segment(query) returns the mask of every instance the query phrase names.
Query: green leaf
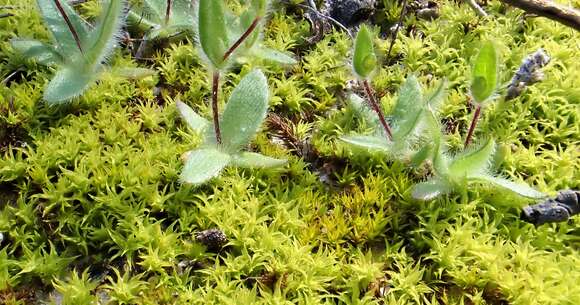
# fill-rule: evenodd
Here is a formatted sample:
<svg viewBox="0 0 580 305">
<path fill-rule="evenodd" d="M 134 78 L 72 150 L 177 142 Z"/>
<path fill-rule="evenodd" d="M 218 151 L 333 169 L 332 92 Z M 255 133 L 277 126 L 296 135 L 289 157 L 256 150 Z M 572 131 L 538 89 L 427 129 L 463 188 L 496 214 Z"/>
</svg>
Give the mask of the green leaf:
<svg viewBox="0 0 580 305">
<path fill-rule="evenodd" d="M 238 154 L 237 154 L 232 157 L 232 165 L 244 168 L 271 168 L 283 166 L 288 162 L 285 160 L 277 159 L 265 156 L 261 154 L 249 152 L 243 152 Z"/>
<path fill-rule="evenodd" d="M 203 183 L 218 175 L 229 163 L 231 159 L 230 155 L 226 154 L 215 148 L 201 148 L 203 149 L 192 150 L 189 154 L 183 170 L 179 179 L 184 183 L 198 185 Z"/>
<path fill-rule="evenodd" d="M 478 103 L 482 103 L 492 96 L 497 87 L 498 67 L 498 60 L 495 47 L 493 43 L 488 41 L 483 44 L 476 58 L 473 68 L 471 89 L 471 93 L 474 99 Z"/>
<path fill-rule="evenodd" d="M 488 175 L 478 175 L 474 176 L 470 176 L 470 180 L 479 180 L 485 182 L 490 183 L 496 186 L 506 189 L 524 197 L 536 199 L 545 198 L 546 195 L 536 190 L 525 184 L 521 183 L 516 183 L 511 181 L 507 179 L 496 177 Z"/>
<path fill-rule="evenodd" d="M 429 144 L 426 144 L 416 152 L 412 155 L 410 162 L 411 166 L 414 167 L 419 167 L 424 161 L 429 159 L 432 158 L 433 152 L 433 146 Z"/>
<path fill-rule="evenodd" d="M 353 135 L 349 136 L 341 136 L 340 138 L 341 140 L 353 145 L 372 150 L 378 150 L 390 152 L 392 148 L 384 137 L 380 137 L 368 135 Z"/>
<path fill-rule="evenodd" d="M 225 63 L 223 57 L 229 46 L 225 16 L 225 10 L 223 0 L 200 0 L 198 6 L 198 32 L 200 45 L 203 52 L 213 66 L 217 69 L 223 68 Z"/>
<path fill-rule="evenodd" d="M 193 9 L 191 0 L 173 0 L 172 10 L 171 12 L 169 25 L 174 26 L 183 26 L 192 27 L 191 31 L 194 32 L 194 20 L 192 12 Z"/>
<path fill-rule="evenodd" d="M 117 37 L 120 33 L 124 20 L 125 16 L 124 9 L 126 0 L 107 0 L 103 2 L 103 8 L 100 16 L 99 16 L 97 24 L 91 32 L 87 41 L 85 44 L 87 65 L 96 69 L 110 54 L 116 45 L 117 41 Z"/>
<path fill-rule="evenodd" d="M 64 18 L 59 11 L 57 6 L 55 0 L 37 0 L 38 7 L 48 28 L 51 32 L 56 43 L 56 51 L 62 55 L 66 60 L 67 58 L 80 55 L 80 50 L 77 48 L 76 41 Z M 89 25 L 88 25 L 65 0 L 59 0 L 60 5 L 70 21 L 72 26 L 80 38 L 81 42 L 85 40 L 88 34 Z"/>
<path fill-rule="evenodd" d="M 52 46 L 35 40 L 17 39 L 12 39 L 10 42 L 13 48 L 24 56 L 33 59 L 40 64 L 45 65 L 63 64 L 63 58 L 56 51 Z"/>
<path fill-rule="evenodd" d="M 412 197 L 418 200 L 426 201 L 431 200 L 441 195 L 449 193 L 452 191 L 451 187 L 443 181 L 438 179 L 433 179 L 428 181 L 415 184 L 412 189 Z"/>
<path fill-rule="evenodd" d="M 348 97 L 348 103 L 355 113 L 357 115 L 363 119 L 367 123 L 375 129 L 375 130 L 381 127 L 378 117 L 368 106 L 365 100 L 361 97 L 353 93 Z"/>
<path fill-rule="evenodd" d="M 205 119 L 197 114 L 194 110 L 184 103 L 178 100 L 176 103 L 177 108 L 181 116 L 192 130 L 199 132 L 201 132 L 209 126 L 209 122 Z"/>
<path fill-rule="evenodd" d="M 143 79 L 147 77 L 156 75 L 156 71 L 152 69 L 144 68 L 133 68 L 126 67 L 122 68 L 114 69 L 114 73 L 122 77 L 132 80 L 138 80 Z"/>
<path fill-rule="evenodd" d="M 396 141 L 410 141 L 414 135 L 420 132 L 420 126 L 423 119 L 424 107 L 421 87 L 417 79 L 414 75 L 410 75 L 400 89 L 398 101 L 392 116 L 394 122 L 393 139 Z"/>
<path fill-rule="evenodd" d="M 427 99 L 426 104 L 433 113 L 437 113 L 442 105 L 445 99 L 447 84 L 447 82 L 444 78 L 439 84 L 435 90 L 435 91 L 431 93 Z"/>
<path fill-rule="evenodd" d="M 49 104 L 53 105 L 66 102 L 82 94 L 94 80 L 95 76 L 92 74 L 85 71 L 79 70 L 72 68 L 63 68 L 58 70 L 56 74 L 46 87 L 44 93 L 44 100 Z"/>
<path fill-rule="evenodd" d="M 468 176 L 471 176 L 483 173 L 489 169 L 493 155 L 495 151 L 495 141 L 491 138 L 478 147 L 467 151 L 458 155 L 453 158 L 449 167 L 449 174 L 453 178 L 460 178 Z"/>
<path fill-rule="evenodd" d="M 220 120 L 222 134 L 223 146 L 226 151 L 233 153 L 238 151 L 250 142 L 257 132 L 266 116 L 268 106 L 269 96 L 267 81 L 263 73 L 259 70 L 253 70 L 244 77 L 233 91 Z"/>
<path fill-rule="evenodd" d="M 276 63 L 282 65 L 293 65 L 297 63 L 296 59 L 295 59 L 290 55 L 284 52 L 281 52 L 270 48 L 264 47 L 258 47 L 253 50 L 256 57 L 266 61 Z"/>
<path fill-rule="evenodd" d="M 353 67 L 356 74 L 361 78 L 366 78 L 372 73 L 376 66 L 377 62 L 376 55 L 374 51 L 373 40 L 372 34 L 367 26 L 363 24 L 360 29 L 357 35 L 355 42 L 354 52 L 353 59 Z"/>
</svg>

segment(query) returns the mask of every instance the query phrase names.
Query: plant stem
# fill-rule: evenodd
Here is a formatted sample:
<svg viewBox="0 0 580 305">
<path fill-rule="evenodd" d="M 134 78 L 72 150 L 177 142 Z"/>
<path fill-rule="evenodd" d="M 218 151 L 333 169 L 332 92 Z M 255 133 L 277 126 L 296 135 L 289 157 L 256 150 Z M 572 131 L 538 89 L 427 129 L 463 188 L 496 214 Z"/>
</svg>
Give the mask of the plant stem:
<svg viewBox="0 0 580 305">
<path fill-rule="evenodd" d="M 85 53 L 84 52 L 82 48 L 81 43 L 79 36 L 77 32 L 73 26 L 68 16 L 64 10 L 59 0 L 53 0 L 59 12 L 63 18 L 69 29 L 75 41 L 78 48 L 83 55 Z"/>
<path fill-rule="evenodd" d="M 166 12 L 165 17 L 165 24 L 167 25 L 169 21 L 171 12 L 172 0 L 167 0 Z"/>
<path fill-rule="evenodd" d="M 388 140 L 391 141 L 393 140 L 392 132 L 390 127 L 388 123 L 386 121 L 380 106 L 374 96 L 370 85 L 368 81 L 366 79 L 362 81 L 362 82 L 370 104 L 372 109 L 376 112 L 379 118 L 379 120 L 384 129 L 385 129 Z"/>
<path fill-rule="evenodd" d="M 407 0 L 403 0 L 402 7 L 400 15 L 395 31 L 392 36 L 391 42 L 387 53 L 386 59 L 389 59 L 395 42 L 397 38 L 397 37 L 400 27 L 402 27 L 403 20 L 405 16 L 407 9 Z"/>
<path fill-rule="evenodd" d="M 218 98 L 219 85 L 219 81 L 220 77 L 219 71 L 215 71 L 213 74 L 212 85 L 212 107 L 214 126 L 216 140 L 218 144 L 222 144 L 221 133 L 219 122 Z"/>
<path fill-rule="evenodd" d="M 237 48 L 245 41 L 256 28 L 258 24 L 262 17 L 261 16 L 257 16 L 253 21 L 249 27 L 235 43 L 226 51 L 224 55 L 223 60 L 226 61 Z"/>
<path fill-rule="evenodd" d="M 465 142 L 465 147 L 466 147 L 470 144 L 473 134 L 474 131 L 480 116 L 481 110 L 481 106 L 482 105 L 478 104 L 475 111 L 474 116 L 471 123 Z"/>
</svg>

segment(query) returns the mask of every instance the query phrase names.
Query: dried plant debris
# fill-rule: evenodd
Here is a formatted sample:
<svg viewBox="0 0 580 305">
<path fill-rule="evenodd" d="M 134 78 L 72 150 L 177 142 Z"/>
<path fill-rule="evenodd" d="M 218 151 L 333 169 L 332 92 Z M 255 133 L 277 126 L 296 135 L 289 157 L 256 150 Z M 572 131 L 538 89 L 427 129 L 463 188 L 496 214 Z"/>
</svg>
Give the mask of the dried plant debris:
<svg viewBox="0 0 580 305">
<path fill-rule="evenodd" d="M 325 14 L 328 15 L 346 27 L 354 27 L 369 19 L 375 12 L 376 0 L 326 0 L 324 9 L 321 11 Z"/>
<path fill-rule="evenodd" d="M 511 80 L 510 84 L 508 86 L 507 91 L 506 100 L 510 100 L 521 95 L 525 88 L 530 85 L 543 80 L 544 78 L 544 73 L 540 70 L 550 62 L 551 58 L 543 48 L 541 48 L 524 59 L 518 70 Z"/>
<path fill-rule="evenodd" d="M 440 14 L 439 4 L 434 1 L 422 0 L 418 0 L 413 2 L 409 5 L 414 12 L 418 19 L 433 20 L 439 18 Z"/>
<path fill-rule="evenodd" d="M 524 207 L 521 216 L 524 221 L 537 225 L 554 222 L 562 222 L 567 220 L 573 216 L 580 213 L 580 191 L 569 190 L 565 190 L 559 192 L 556 198 L 551 198 L 543 202 L 533 205 Z"/>
</svg>

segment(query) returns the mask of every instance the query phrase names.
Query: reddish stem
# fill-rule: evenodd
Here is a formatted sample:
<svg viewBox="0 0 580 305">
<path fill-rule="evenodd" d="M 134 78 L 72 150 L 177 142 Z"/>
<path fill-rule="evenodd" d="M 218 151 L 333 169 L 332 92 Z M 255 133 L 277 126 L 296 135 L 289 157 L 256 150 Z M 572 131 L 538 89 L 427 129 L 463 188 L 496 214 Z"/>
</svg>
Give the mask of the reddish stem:
<svg viewBox="0 0 580 305">
<path fill-rule="evenodd" d="M 166 14 L 165 17 L 165 23 L 168 24 L 170 18 L 171 12 L 172 0 L 167 0 Z"/>
<path fill-rule="evenodd" d="M 73 26 L 68 16 L 64 10 L 59 0 L 54 0 L 54 2 L 59 12 L 63 18 L 69 29 L 73 37 L 80 52 L 84 54 L 79 36 L 77 32 Z"/>
<path fill-rule="evenodd" d="M 249 27 L 242 35 L 225 53 L 223 59 L 224 61 L 228 59 L 235 50 L 245 41 L 256 28 L 258 24 L 261 19 L 261 16 L 257 16 L 253 21 Z"/>
<path fill-rule="evenodd" d="M 212 89 L 212 107 L 214 126 L 216 140 L 218 144 L 222 144 L 221 133 L 219 122 L 218 98 L 218 96 L 220 75 L 218 71 L 213 72 Z"/>
<path fill-rule="evenodd" d="M 393 140 L 392 132 L 390 127 L 388 123 L 387 123 L 383 114 L 380 106 L 374 96 L 370 85 L 368 81 L 366 79 L 362 82 L 369 101 L 372 109 L 376 112 L 379 118 L 381 124 L 384 128 L 386 132 L 388 140 L 391 141 Z"/>
<path fill-rule="evenodd" d="M 465 141 L 465 147 L 467 147 L 470 143 L 476 126 L 480 116 L 481 110 L 481 106 L 482 105 L 478 104 L 475 111 L 474 116 L 470 125 L 470 127 L 468 131 L 467 137 Z"/>
</svg>

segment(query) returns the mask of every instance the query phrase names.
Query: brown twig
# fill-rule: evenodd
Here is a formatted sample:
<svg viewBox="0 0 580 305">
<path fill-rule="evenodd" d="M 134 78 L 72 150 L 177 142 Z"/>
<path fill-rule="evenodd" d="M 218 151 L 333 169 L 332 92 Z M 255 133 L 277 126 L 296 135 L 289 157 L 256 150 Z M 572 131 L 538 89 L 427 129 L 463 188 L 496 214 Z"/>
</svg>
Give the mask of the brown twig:
<svg viewBox="0 0 580 305">
<path fill-rule="evenodd" d="M 396 41 L 399 30 L 403 25 L 403 20 L 406 14 L 407 10 L 407 0 L 403 0 L 402 8 L 398 22 L 396 25 L 396 28 L 392 36 L 391 42 L 387 53 L 386 59 L 389 59 L 395 42 Z"/>
<path fill-rule="evenodd" d="M 165 24 L 168 24 L 170 18 L 171 12 L 172 0 L 167 0 L 166 12 L 165 19 Z"/>
<path fill-rule="evenodd" d="M 516 7 L 533 14 L 545 17 L 570 27 L 580 32 L 580 11 L 571 7 L 558 4 L 548 0 L 499 0 L 505 3 Z"/>
</svg>

